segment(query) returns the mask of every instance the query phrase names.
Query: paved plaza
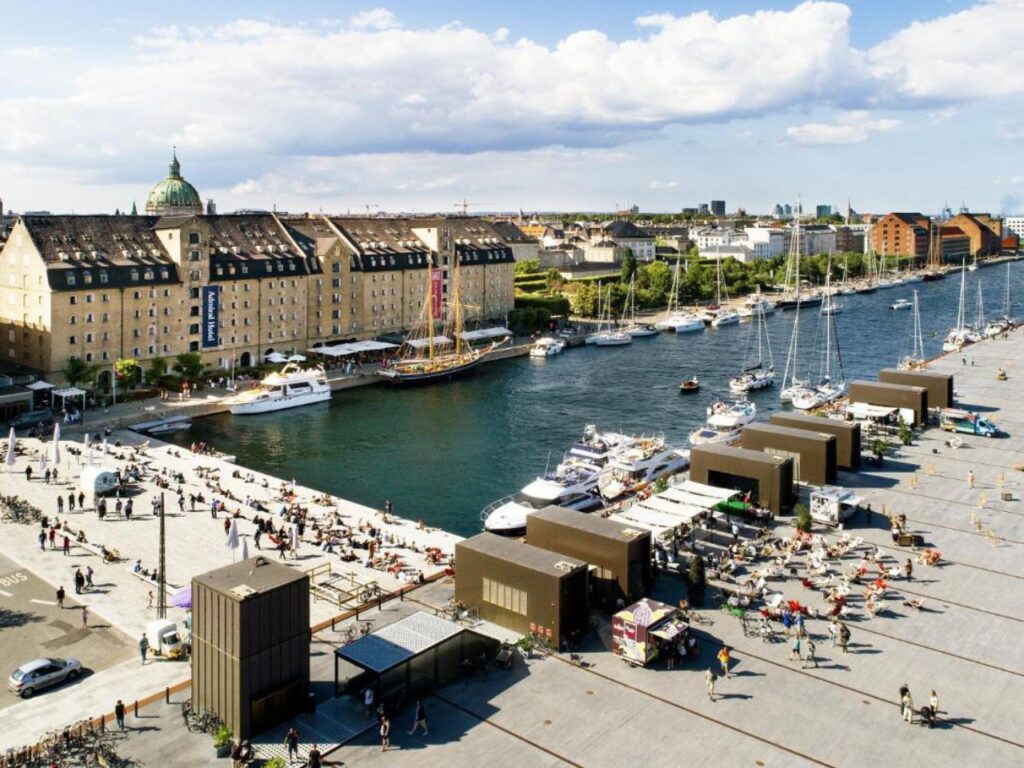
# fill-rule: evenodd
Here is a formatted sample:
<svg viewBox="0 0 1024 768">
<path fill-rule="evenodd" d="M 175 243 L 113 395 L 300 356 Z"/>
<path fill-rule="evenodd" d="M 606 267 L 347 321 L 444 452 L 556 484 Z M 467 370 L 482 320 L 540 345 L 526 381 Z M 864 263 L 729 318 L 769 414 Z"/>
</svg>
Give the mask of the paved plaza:
<svg viewBox="0 0 1024 768">
<path fill-rule="evenodd" d="M 807 628 L 817 647 L 815 668 L 790 659 L 790 642 L 745 635 L 737 619 L 708 607 L 701 612 L 708 623 L 692 627 L 701 643 L 700 659 L 668 668 L 634 669 L 612 656 L 607 623 L 582 648 L 586 668 L 570 664 L 567 656 L 541 657 L 451 684 L 426 701 L 430 736 L 409 736 L 411 711 L 395 716 L 391 750 L 382 754 L 374 726 L 335 712 L 338 738 L 350 739 L 329 756 L 348 765 L 448 766 L 481 764 L 619 766 L 638 759 L 656 766 L 689 762 L 731 765 L 958 765 L 1013 766 L 1024 762 L 1024 699 L 1019 695 L 1024 659 L 1018 638 L 1024 618 L 1024 506 L 1024 415 L 1016 408 L 1018 376 L 1024 377 L 1024 333 L 971 346 L 965 360 L 950 355 L 929 366 L 955 375 L 959 402 L 985 410 L 1009 436 L 991 439 L 964 436 L 960 447 L 949 446 L 949 435 L 933 427 L 889 456 L 881 467 L 867 464 L 861 473 L 842 473 L 840 483 L 857 488 L 876 513 L 871 521 L 859 515 L 842 531 L 817 529 L 831 541 L 861 538 L 863 546 L 830 566 L 839 572 L 859 561 L 867 547 L 880 547 L 887 568 L 912 558 L 914 579 L 891 578 L 877 615 L 870 617 L 857 590 L 849 598 L 850 653 L 831 646 L 824 619 L 809 619 Z M 107 668 L 72 686 L 23 703 L 11 699 L 3 713 L 5 741 L 25 741 L 46 728 L 112 708 L 113 698 L 141 697 L 188 676 L 187 666 L 151 663 L 143 670 L 129 648 L 126 662 L 113 652 Z M 211 520 L 208 511 L 176 513 L 168 518 L 170 580 L 180 586 L 196 573 L 230 562 L 233 553 L 224 546 L 223 519 Z M 128 644 L 154 612 L 146 606 L 149 585 L 125 572 L 126 563 L 105 566 L 88 557 L 108 592 L 88 596 L 91 606 Z M 60 551 L 40 551 L 31 527 L 5 523 L 0 549 L 11 560 L 0 571 L 27 571 L 42 579 L 34 588 L 45 597 L 68 570 Z M 178 743 L 195 764 L 203 764 L 204 744 L 161 704 L 142 710 L 159 719 L 128 737 L 131 754 L 149 765 Z M 342 642 L 347 622 L 315 635 L 311 662 L 313 685 L 325 719 L 299 719 L 304 751 L 320 733 L 330 708 L 356 713 L 355 701 L 332 702 L 334 648 Z M 99 522 L 91 511 L 75 514 L 91 537 L 152 563 L 156 555 L 155 521 L 140 501 L 137 520 Z M 450 598 L 453 580 L 446 578 L 360 616 L 378 629 L 417 610 L 434 611 Z M 822 611 L 827 605 L 821 592 L 802 586 L 808 556 L 800 554 L 790 564 L 797 572 L 768 582 L 772 591 Z M 894 545 L 882 509 L 906 515 L 909 530 L 942 555 L 936 567 L 919 562 L 920 551 Z M 919 709 L 934 688 L 939 698 L 939 721 L 933 729 L 901 721 L 897 689 L 906 683 Z M 732 677 L 718 680 L 715 700 L 707 696 L 703 677 L 723 643 L 733 648 Z M 156 464 L 209 465 L 213 461 L 164 446 L 147 451 Z M 15 490 L 45 506 L 50 489 L 12 474 Z M 672 603 L 682 596 L 683 583 L 667 575 L 660 579 L 654 597 Z M 260 746 L 263 757 L 279 752 L 275 731 Z M 341 511 L 356 518 L 380 513 L 339 503 Z M 313 604 L 314 621 L 338 613 L 336 607 Z M 440 532 L 419 532 L 446 547 L 455 540 Z M 416 525 L 396 520 L 395 531 L 416 535 Z M 238 485 L 239 494 L 262 488 L 258 482 Z M 1009 381 L 995 381 L 997 366 L 1008 370 Z M 294 567 L 323 561 L 306 545 L 310 558 Z M 231 481 L 232 465 L 223 466 L 219 477 Z M 300 488 L 299 496 L 310 503 L 316 493 Z M 778 525 L 778 536 L 791 535 L 785 520 Z"/>
</svg>

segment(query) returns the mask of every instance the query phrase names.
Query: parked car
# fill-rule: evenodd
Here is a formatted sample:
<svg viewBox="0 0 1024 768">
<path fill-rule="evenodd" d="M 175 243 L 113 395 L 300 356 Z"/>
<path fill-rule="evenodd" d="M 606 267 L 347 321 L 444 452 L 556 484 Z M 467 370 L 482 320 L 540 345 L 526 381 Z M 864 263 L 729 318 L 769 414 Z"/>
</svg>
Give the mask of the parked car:
<svg viewBox="0 0 1024 768">
<path fill-rule="evenodd" d="M 55 658 L 39 658 L 22 665 L 11 674 L 8 685 L 9 690 L 24 698 L 30 698 L 39 690 L 58 684 L 74 680 L 81 675 L 82 669 L 81 664 L 78 660 L 70 658 L 63 659 Z"/>
</svg>

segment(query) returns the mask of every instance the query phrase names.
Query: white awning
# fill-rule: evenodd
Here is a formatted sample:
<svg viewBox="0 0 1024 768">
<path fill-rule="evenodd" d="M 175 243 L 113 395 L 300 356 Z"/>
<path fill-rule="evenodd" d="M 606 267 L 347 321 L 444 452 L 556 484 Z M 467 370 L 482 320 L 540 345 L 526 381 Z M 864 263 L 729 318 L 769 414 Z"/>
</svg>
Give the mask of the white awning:
<svg viewBox="0 0 1024 768">
<path fill-rule="evenodd" d="M 649 531 L 656 537 L 663 537 L 667 534 L 675 530 L 674 526 L 668 526 L 653 524 L 631 518 L 621 513 L 613 513 L 608 519 L 631 527 L 644 529 Z"/>
<path fill-rule="evenodd" d="M 689 522 L 695 517 L 699 516 L 707 511 L 707 507 L 703 505 L 682 504 L 659 496 L 655 496 L 638 503 L 640 506 L 659 511 L 677 518 L 680 523 L 685 522 Z"/>
<path fill-rule="evenodd" d="M 634 504 L 620 512 L 616 513 L 624 518 L 638 522 L 642 522 L 651 525 L 659 526 L 664 529 L 675 528 L 684 522 L 676 516 Z"/>
<path fill-rule="evenodd" d="M 293 354 L 288 357 L 288 362 L 305 362 L 307 358 L 300 354 Z"/>
<path fill-rule="evenodd" d="M 848 405 L 847 410 L 850 413 L 859 418 L 886 418 L 896 413 L 899 409 L 895 407 L 891 407 L 874 405 L 862 402 L 853 402 Z"/>
<path fill-rule="evenodd" d="M 71 387 L 67 388 L 54 390 L 53 395 L 63 398 L 74 397 L 82 397 L 86 395 L 85 391 L 76 387 Z"/>
<path fill-rule="evenodd" d="M 405 343 L 414 348 L 418 349 L 428 347 L 430 342 L 427 338 L 411 339 L 407 339 Z M 445 336 L 435 336 L 433 340 L 435 346 L 450 345 L 453 343 L 451 339 Z"/>
<path fill-rule="evenodd" d="M 716 502 L 725 501 L 740 495 L 737 491 L 699 483 L 691 480 L 687 480 L 680 485 L 675 486 L 670 490 L 677 490 L 703 497 L 709 497 L 715 499 Z"/>
<path fill-rule="evenodd" d="M 29 384 L 25 385 L 27 389 L 35 391 L 47 390 L 48 389 L 53 389 L 54 385 L 44 381 L 37 381 Z"/>
<path fill-rule="evenodd" d="M 510 329 L 500 327 L 494 328 L 487 328 L 464 332 L 460 335 L 463 340 L 468 341 L 472 341 L 502 337 L 512 335 Z"/>
<path fill-rule="evenodd" d="M 372 340 L 368 340 L 308 349 L 312 353 L 332 357 L 339 357 L 364 352 L 379 351 L 396 348 L 398 345 Z"/>
<path fill-rule="evenodd" d="M 282 363 L 287 362 L 287 357 L 279 352 L 273 352 L 265 356 L 265 360 L 272 363 Z"/>
</svg>

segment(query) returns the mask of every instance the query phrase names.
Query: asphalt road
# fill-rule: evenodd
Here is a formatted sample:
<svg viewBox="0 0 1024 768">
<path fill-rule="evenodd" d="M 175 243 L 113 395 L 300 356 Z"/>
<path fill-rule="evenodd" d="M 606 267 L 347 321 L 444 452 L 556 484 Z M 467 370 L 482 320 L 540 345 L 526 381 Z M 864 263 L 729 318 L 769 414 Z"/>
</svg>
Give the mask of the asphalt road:
<svg viewBox="0 0 1024 768">
<path fill-rule="evenodd" d="M 0 709 L 18 705 L 20 700 L 6 690 L 7 678 L 19 665 L 38 657 L 72 657 L 81 660 L 84 670 L 84 677 L 122 662 L 131 656 L 134 643 L 90 609 L 89 627 L 83 629 L 81 623 L 81 605 L 89 605 L 88 594 L 74 595 L 73 567 L 86 558 L 64 557 L 58 552 L 53 552 L 53 578 L 56 582 L 61 571 L 66 571 L 65 590 L 67 594 L 63 610 L 57 606 L 54 588 L 31 571 L 0 555 L 0 670 L 4 689 L 0 694 Z M 60 686 L 38 693 L 47 697 L 59 696 Z M 95 583 L 95 591 L 110 588 L 100 583 Z"/>
</svg>

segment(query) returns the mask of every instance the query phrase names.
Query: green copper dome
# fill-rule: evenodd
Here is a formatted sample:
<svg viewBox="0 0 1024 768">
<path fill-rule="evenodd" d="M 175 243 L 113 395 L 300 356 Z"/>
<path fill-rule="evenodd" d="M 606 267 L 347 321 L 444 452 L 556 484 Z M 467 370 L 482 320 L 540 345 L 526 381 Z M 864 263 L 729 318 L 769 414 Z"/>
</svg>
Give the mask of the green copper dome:
<svg viewBox="0 0 1024 768">
<path fill-rule="evenodd" d="M 196 189 L 181 176 L 179 163 L 175 152 L 169 168 L 169 175 L 156 185 L 148 196 L 145 209 L 147 214 L 156 215 L 163 215 L 202 214 L 202 202 Z"/>
</svg>

